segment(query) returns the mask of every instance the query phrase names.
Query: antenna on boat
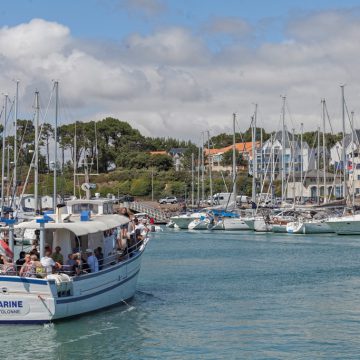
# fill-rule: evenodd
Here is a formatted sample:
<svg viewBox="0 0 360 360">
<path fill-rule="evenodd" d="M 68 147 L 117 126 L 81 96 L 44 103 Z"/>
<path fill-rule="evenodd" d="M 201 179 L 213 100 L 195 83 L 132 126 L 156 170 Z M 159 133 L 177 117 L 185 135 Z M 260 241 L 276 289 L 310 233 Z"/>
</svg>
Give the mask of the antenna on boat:
<svg viewBox="0 0 360 360">
<path fill-rule="evenodd" d="M 343 135 L 342 144 L 342 151 L 343 171 L 343 198 L 346 202 L 347 195 L 346 174 L 346 162 L 345 133 L 346 129 L 345 128 L 345 102 L 344 89 L 345 85 L 343 84 L 341 85 L 340 85 L 342 97 L 342 131 Z"/>
</svg>

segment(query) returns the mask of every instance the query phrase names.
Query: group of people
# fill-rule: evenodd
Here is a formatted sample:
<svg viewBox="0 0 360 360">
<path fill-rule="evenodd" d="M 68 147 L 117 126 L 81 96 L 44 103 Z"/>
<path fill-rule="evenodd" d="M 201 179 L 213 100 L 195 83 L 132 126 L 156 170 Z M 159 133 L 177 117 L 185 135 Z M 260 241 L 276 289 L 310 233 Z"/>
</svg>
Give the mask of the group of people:
<svg viewBox="0 0 360 360">
<path fill-rule="evenodd" d="M 121 230 L 117 240 L 119 249 L 123 250 L 127 249 L 128 252 L 131 253 L 140 245 L 146 236 L 146 235 L 150 230 L 147 225 L 147 219 L 140 220 L 136 217 L 130 214 L 126 208 L 120 209 L 120 214 L 124 216 L 129 218 L 129 222 L 121 226 Z"/>
<path fill-rule="evenodd" d="M 44 255 L 41 259 L 35 246 L 30 252 L 21 251 L 17 260 L 13 263 L 12 259 L 5 255 L 0 255 L 0 275 L 18 275 L 24 277 L 37 277 L 42 278 L 47 276 L 56 272 L 62 272 L 71 275 L 80 275 L 84 273 L 97 272 L 103 268 L 104 264 L 104 258 L 101 247 L 96 248 L 95 250 L 89 249 L 86 250 L 86 256 L 82 256 L 80 252 L 73 253 L 68 255 L 68 260 L 64 263 L 64 258 L 61 252 L 61 247 L 58 245 L 52 253 L 50 246 L 46 244 Z"/>
</svg>

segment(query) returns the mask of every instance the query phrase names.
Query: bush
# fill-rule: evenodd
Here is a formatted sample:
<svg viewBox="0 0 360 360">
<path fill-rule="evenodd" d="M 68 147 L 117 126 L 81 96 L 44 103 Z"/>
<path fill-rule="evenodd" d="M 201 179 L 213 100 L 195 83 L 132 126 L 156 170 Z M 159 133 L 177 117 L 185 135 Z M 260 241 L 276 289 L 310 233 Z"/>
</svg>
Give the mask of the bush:
<svg viewBox="0 0 360 360">
<path fill-rule="evenodd" d="M 144 196 L 148 195 L 151 191 L 151 180 L 152 179 L 143 177 L 133 180 L 132 182 L 130 190 L 130 194 L 136 196 Z"/>
</svg>

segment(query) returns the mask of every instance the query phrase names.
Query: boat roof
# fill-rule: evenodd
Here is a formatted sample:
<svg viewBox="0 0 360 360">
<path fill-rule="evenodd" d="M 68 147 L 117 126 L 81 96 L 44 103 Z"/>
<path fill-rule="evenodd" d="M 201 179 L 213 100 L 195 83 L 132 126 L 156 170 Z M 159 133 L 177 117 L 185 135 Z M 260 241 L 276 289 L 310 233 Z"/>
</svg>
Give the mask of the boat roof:
<svg viewBox="0 0 360 360">
<path fill-rule="evenodd" d="M 81 236 L 85 235 L 109 230 L 129 222 L 128 218 L 124 216 L 113 214 L 115 215 L 106 215 L 102 216 L 94 217 L 88 221 L 74 221 L 57 223 L 55 222 L 49 222 L 45 224 L 45 229 L 63 229 L 72 232 L 77 236 Z M 40 224 L 35 221 L 30 221 L 28 222 L 23 222 L 15 226 L 15 229 L 40 229 Z"/>
<path fill-rule="evenodd" d="M 69 206 L 79 204 L 89 204 L 102 205 L 105 203 L 112 203 L 114 202 L 110 199 L 77 199 L 73 200 L 70 200 L 66 202 L 66 205 Z"/>
</svg>

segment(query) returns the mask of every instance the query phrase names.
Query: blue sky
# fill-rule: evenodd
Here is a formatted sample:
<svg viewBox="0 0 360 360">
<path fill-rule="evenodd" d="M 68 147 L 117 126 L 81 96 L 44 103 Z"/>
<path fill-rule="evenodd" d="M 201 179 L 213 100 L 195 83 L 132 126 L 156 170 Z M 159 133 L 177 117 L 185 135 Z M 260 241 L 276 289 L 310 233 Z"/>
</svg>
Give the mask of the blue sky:
<svg viewBox="0 0 360 360">
<path fill-rule="evenodd" d="M 284 25 L 290 17 L 322 10 L 352 8 L 360 5 L 359 0 L 238 0 L 151 0 L 164 8 L 149 14 L 142 12 L 140 8 L 135 6 L 130 9 L 128 5 L 132 1 L 122 0 L 11 0 L 1 7 L 1 24 L 11 26 L 26 22 L 34 18 L 40 18 L 51 21 L 56 21 L 69 27 L 73 35 L 86 38 L 120 40 L 124 37 L 134 32 L 145 34 L 159 27 L 178 26 L 185 26 L 196 32 L 201 30 L 203 24 L 213 17 L 224 16 L 240 17 L 255 25 L 262 21 L 267 20 L 272 24 L 267 29 L 267 38 L 274 41 L 282 39 L 283 35 L 282 30 Z"/>
<path fill-rule="evenodd" d="M 231 130 L 231 113 L 238 112 L 240 128 L 247 128 L 255 103 L 259 103 L 259 124 L 269 130 L 277 130 L 281 105 L 280 95 L 288 95 L 289 127 L 298 126 L 303 122 L 306 130 L 315 130 L 319 123 L 321 98 L 327 98 L 334 129 L 339 130 L 340 102 L 339 84 L 346 83 L 346 97 L 350 110 L 355 110 L 355 123 L 360 112 L 360 47 L 360 0 L 251 0 L 57 0 L 13 0 L 3 4 L 0 11 L 0 92 L 13 95 L 15 77 L 20 80 L 21 110 L 24 116 L 31 113 L 34 89 L 39 89 L 41 98 L 47 99 L 52 87 L 52 79 L 59 80 L 62 104 L 66 104 L 63 121 L 89 121 L 111 116 L 127 121 L 148 136 L 175 136 L 187 139 L 197 139 L 201 131 L 210 129 L 213 134 Z"/>
</svg>

